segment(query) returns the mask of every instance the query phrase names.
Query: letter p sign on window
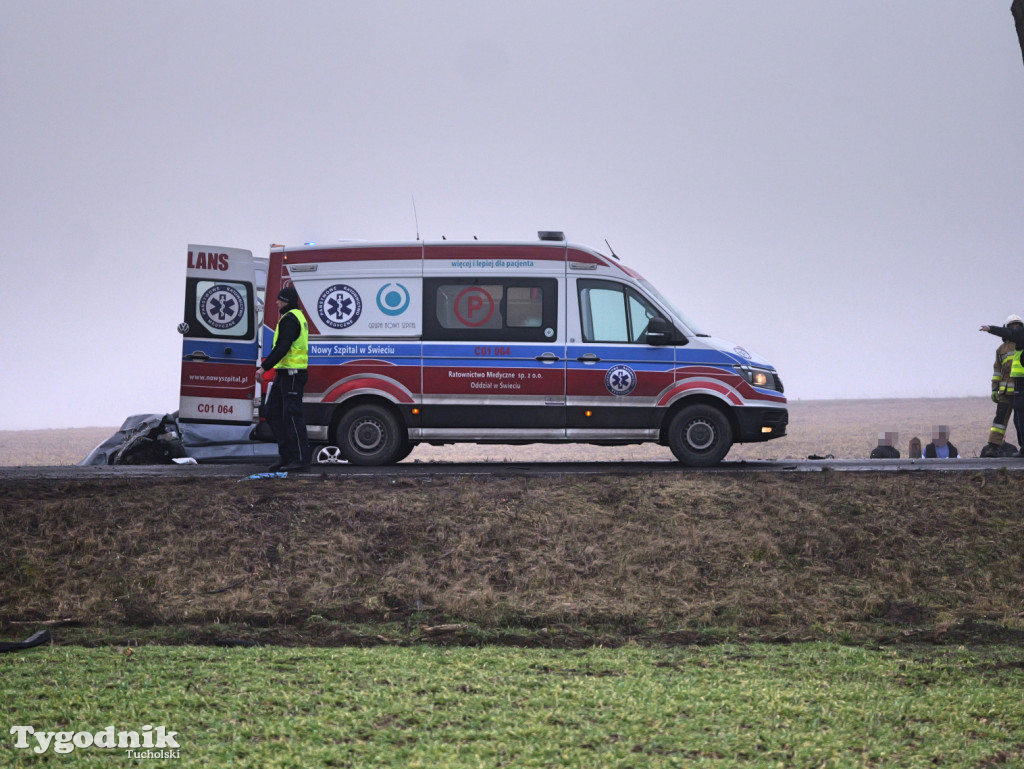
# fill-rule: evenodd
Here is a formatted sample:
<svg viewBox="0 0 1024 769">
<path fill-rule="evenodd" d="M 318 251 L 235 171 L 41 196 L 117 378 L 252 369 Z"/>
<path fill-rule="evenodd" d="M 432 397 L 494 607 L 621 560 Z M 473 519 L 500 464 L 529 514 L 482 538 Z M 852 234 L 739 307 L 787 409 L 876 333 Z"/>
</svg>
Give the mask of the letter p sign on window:
<svg viewBox="0 0 1024 769">
<path fill-rule="evenodd" d="M 474 286 L 465 289 L 457 296 L 455 304 L 455 312 L 459 322 L 466 326 L 473 327 L 483 327 L 492 320 L 495 310 L 495 300 L 483 287 Z"/>
</svg>

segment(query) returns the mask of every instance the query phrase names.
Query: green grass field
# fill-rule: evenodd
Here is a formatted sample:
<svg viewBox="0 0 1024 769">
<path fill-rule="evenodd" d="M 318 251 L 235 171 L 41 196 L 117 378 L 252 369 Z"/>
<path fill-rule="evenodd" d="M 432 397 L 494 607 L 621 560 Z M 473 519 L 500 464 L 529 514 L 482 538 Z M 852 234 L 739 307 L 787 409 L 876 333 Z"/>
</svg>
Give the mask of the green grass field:
<svg viewBox="0 0 1024 769">
<path fill-rule="evenodd" d="M 0 738 L 0 765 L 15 767 L 85 765 L 139 765 L 279 767 L 860 767 L 864 766 L 953 767 L 1019 766 L 1024 759 L 1024 652 L 1019 648 L 924 647 L 881 649 L 815 644 L 565 650 L 412 647 L 359 649 L 162 647 L 46 648 L 0 657 L 0 702 L 6 727 Z M 35 737 L 28 735 L 28 749 L 18 749 L 7 728 L 18 725 L 48 731 L 142 730 L 146 724 L 176 732 L 177 756 L 160 760 L 133 758 L 119 749 L 77 748 L 71 754 L 34 753 Z"/>
</svg>

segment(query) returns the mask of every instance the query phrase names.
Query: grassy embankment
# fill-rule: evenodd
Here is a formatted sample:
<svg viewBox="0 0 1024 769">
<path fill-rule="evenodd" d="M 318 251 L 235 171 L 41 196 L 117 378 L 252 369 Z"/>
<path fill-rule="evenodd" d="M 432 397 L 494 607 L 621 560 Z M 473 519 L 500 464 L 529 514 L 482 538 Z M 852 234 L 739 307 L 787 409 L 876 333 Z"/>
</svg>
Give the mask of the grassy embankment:
<svg viewBox="0 0 1024 769">
<path fill-rule="evenodd" d="M 785 476 L 673 474 L 628 477 L 546 478 L 327 479 L 248 482 L 193 479 L 11 484 L 0 506 L 0 631 L 8 636 L 44 620 L 63 625 L 59 637 L 93 644 L 134 637 L 179 642 L 232 638 L 331 645 L 417 642 L 574 646 L 623 643 L 631 639 L 673 643 L 745 638 L 880 641 L 903 639 L 1019 641 L 1024 635 L 1024 480 L 1018 473 L 857 475 L 828 472 Z"/>
</svg>

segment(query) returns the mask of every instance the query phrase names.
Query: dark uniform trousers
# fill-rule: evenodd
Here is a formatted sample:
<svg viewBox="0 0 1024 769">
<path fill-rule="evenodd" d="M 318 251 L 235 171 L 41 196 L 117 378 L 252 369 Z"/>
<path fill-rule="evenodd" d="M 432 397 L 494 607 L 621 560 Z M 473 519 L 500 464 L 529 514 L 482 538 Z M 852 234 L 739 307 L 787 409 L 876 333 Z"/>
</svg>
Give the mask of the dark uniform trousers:
<svg viewBox="0 0 1024 769">
<path fill-rule="evenodd" d="M 303 412 L 302 403 L 304 388 L 308 378 L 307 369 L 276 369 L 274 382 L 269 392 L 265 409 L 265 415 L 277 442 L 281 463 L 286 464 L 309 464 L 311 460 L 311 452 Z"/>
<path fill-rule="evenodd" d="M 1001 425 L 1008 429 L 1009 427 L 1009 419 L 1014 408 L 1015 396 L 1001 396 L 997 401 L 997 405 L 995 417 L 993 423 L 993 428 L 998 425 Z M 1017 439 L 1020 446 L 1020 436 L 1016 418 L 1014 418 L 1014 427 L 1018 434 Z M 995 443 L 996 441 L 990 438 L 990 442 Z"/>
</svg>

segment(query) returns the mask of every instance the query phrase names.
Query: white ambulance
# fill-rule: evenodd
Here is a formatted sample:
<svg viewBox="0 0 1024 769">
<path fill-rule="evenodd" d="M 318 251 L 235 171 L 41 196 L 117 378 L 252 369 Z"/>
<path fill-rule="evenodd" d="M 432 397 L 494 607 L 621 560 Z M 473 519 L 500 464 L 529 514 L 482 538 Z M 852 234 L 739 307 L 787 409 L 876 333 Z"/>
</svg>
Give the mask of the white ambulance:
<svg viewBox="0 0 1024 769">
<path fill-rule="evenodd" d="M 285 284 L 295 286 L 309 323 L 309 379 L 305 393 L 305 413 L 311 440 L 329 447 L 348 462 L 363 465 L 390 464 L 405 458 L 416 444 L 573 442 L 609 445 L 656 442 L 669 447 L 680 463 L 706 467 L 720 462 L 734 443 L 759 442 L 784 436 L 789 421 L 783 385 L 774 367 L 743 348 L 705 334 L 635 271 L 589 247 L 566 242 L 561 232 L 541 232 L 538 242 L 481 242 L 341 243 L 272 248 L 268 261 L 241 249 L 189 246 L 179 423 L 251 429 L 257 419 L 253 403 L 262 395 L 254 374 L 261 354 L 268 354 L 278 318 L 274 301 L 261 319 L 262 296 L 274 297 Z"/>
</svg>

